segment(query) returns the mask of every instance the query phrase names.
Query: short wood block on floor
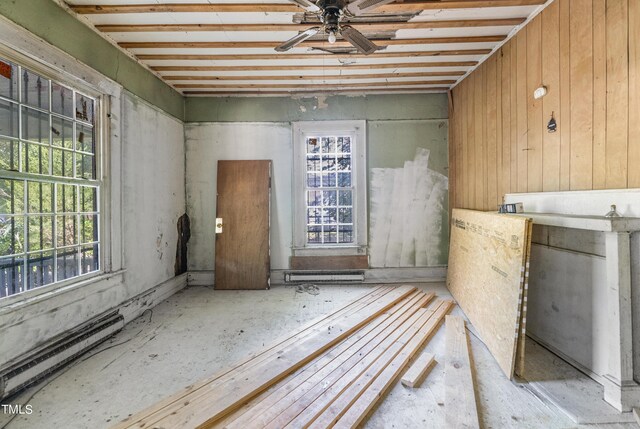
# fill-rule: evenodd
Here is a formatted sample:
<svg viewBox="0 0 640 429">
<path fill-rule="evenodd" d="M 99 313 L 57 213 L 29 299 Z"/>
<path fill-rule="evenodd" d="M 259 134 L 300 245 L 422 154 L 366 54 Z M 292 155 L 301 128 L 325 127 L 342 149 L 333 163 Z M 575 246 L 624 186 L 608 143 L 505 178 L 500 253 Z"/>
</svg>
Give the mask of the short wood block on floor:
<svg viewBox="0 0 640 429">
<path fill-rule="evenodd" d="M 435 364 L 434 354 L 424 353 L 419 356 L 413 364 L 401 379 L 402 384 L 407 387 L 415 388 L 419 387 Z"/>
</svg>

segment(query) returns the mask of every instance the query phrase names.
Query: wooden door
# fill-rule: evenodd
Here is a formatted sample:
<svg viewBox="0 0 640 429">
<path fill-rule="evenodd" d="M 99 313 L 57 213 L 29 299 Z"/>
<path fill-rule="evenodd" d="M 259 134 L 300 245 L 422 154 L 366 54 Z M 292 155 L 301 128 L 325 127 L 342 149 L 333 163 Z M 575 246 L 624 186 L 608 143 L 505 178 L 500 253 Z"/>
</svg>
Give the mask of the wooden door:
<svg viewBox="0 0 640 429">
<path fill-rule="evenodd" d="M 218 161 L 217 182 L 217 215 L 215 257 L 215 289 L 268 289 L 270 276 L 270 245 L 269 241 L 270 213 L 270 190 L 271 160 L 233 160 L 231 161 Z"/>
</svg>

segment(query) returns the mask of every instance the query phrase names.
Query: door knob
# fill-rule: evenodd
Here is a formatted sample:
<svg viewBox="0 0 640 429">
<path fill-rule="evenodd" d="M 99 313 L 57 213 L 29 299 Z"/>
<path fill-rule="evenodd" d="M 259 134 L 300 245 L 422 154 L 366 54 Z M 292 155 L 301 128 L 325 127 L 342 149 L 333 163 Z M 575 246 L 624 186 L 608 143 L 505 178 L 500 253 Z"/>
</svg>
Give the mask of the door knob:
<svg viewBox="0 0 640 429">
<path fill-rule="evenodd" d="M 221 218 L 216 218 L 215 233 L 218 234 L 222 233 L 223 229 L 223 219 Z"/>
</svg>

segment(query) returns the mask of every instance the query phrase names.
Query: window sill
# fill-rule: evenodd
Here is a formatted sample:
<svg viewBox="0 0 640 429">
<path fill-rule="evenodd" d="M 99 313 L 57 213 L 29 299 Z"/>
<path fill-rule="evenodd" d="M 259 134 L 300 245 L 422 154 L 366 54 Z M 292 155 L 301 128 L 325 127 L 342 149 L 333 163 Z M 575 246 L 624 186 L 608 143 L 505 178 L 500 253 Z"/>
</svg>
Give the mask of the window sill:
<svg viewBox="0 0 640 429">
<path fill-rule="evenodd" d="M 80 289 L 84 289 L 87 293 L 94 293 L 102 289 L 110 288 L 115 283 L 122 283 L 126 269 L 107 273 L 99 273 L 80 279 L 75 279 L 34 289 L 18 294 L 4 298 L 0 302 L 0 315 L 6 314 L 12 312 L 22 309 L 28 306 L 38 304 L 51 299 L 59 297 L 71 292 L 76 292 Z M 96 286 L 90 290 L 86 290 L 91 286 Z"/>
<path fill-rule="evenodd" d="M 351 246 L 313 247 L 296 247 L 292 248 L 292 256 L 342 256 L 363 255 L 367 254 L 367 246 Z"/>
</svg>

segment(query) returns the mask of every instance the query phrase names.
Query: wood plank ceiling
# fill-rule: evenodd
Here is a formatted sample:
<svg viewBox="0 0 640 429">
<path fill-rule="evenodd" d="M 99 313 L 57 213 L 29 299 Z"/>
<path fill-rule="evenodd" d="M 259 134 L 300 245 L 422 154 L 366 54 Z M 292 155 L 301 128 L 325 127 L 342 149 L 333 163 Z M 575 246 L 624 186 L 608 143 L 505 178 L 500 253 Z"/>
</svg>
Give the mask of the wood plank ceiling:
<svg viewBox="0 0 640 429">
<path fill-rule="evenodd" d="M 382 48 L 370 55 L 359 54 L 349 43 L 339 38 L 333 45 L 322 32 L 285 53 L 277 53 L 274 48 L 307 28 L 318 25 L 318 17 L 285 0 L 65 0 L 70 9 L 159 75 L 163 80 L 187 96 L 210 95 L 280 95 L 334 93 L 435 92 L 444 92 L 480 61 L 511 32 L 544 4 L 545 0 L 402 0 L 380 6 L 368 15 L 344 19 Z"/>
</svg>

